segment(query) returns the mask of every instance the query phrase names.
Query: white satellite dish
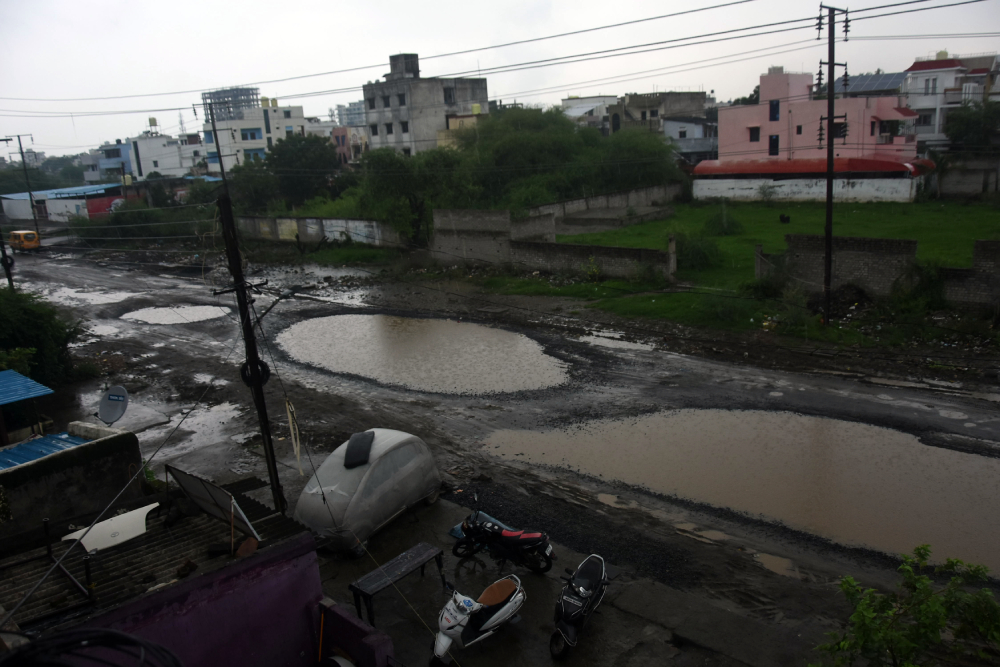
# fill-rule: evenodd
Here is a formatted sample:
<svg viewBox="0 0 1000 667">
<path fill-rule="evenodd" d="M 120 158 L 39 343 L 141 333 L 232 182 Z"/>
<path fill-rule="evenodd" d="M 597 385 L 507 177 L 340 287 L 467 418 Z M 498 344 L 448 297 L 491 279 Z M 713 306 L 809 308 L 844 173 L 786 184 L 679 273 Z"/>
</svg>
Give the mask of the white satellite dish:
<svg viewBox="0 0 1000 667">
<path fill-rule="evenodd" d="M 98 411 L 95 415 L 103 422 L 109 426 L 122 418 L 128 406 L 128 394 L 125 388 L 120 386 L 115 386 L 104 392 L 100 401 Z"/>
</svg>

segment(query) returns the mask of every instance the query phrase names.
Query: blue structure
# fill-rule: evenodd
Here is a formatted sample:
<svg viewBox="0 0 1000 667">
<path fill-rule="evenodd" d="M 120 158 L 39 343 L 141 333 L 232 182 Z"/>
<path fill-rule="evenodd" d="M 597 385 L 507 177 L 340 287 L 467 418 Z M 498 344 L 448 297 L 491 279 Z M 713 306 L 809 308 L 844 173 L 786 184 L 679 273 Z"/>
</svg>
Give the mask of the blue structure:
<svg viewBox="0 0 1000 667">
<path fill-rule="evenodd" d="M 20 443 L 11 447 L 0 449 L 0 470 L 8 469 L 26 463 L 87 443 L 88 440 L 65 433 L 46 435 Z"/>
<path fill-rule="evenodd" d="M 52 394 L 53 390 L 22 375 L 13 370 L 0 371 L 0 406 L 6 405 L 46 395 Z M 0 446 L 7 446 L 9 442 L 6 426 L 0 412 Z"/>
</svg>

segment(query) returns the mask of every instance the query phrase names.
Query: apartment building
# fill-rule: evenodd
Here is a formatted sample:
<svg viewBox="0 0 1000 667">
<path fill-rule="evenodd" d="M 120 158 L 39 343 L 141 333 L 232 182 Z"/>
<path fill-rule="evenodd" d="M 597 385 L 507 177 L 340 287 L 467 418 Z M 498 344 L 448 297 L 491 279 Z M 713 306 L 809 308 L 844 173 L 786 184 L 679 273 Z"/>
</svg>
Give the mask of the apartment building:
<svg viewBox="0 0 1000 667">
<path fill-rule="evenodd" d="M 489 110 L 486 78 L 424 78 L 420 76 L 419 59 L 417 54 L 398 54 L 390 57 L 390 71 L 381 82 L 371 82 L 363 86 L 365 102 L 365 117 L 371 149 L 391 147 L 407 156 L 436 147 L 439 130 L 448 130 L 448 117 L 488 114 Z"/>
<path fill-rule="evenodd" d="M 204 124 L 203 129 L 209 173 L 220 173 L 220 157 L 226 170 L 252 160 L 262 160 L 275 142 L 289 136 L 298 135 L 305 136 L 308 123 L 301 106 L 280 106 L 278 100 L 258 96 L 258 88 L 232 88 L 203 93 Z M 209 112 L 210 107 L 214 110 L 218 136 L 213 133 Z"/>
<path fill-rule="evenodd" d="M 950 54 L 946 51 L 940 51 L 933 57 L 917 58 L 907 70 L 903 90 L 908 98 L 908 106 L 917 113 L 915 127 L 920 153 L 930 148 L 947 148 L 948 140 L 944 130 L 948 112 L 967 103 L 991 100 L 1000 100 L 1000 59 L 996 53 L 983 53 L 966 55 Z"/>
</svg>

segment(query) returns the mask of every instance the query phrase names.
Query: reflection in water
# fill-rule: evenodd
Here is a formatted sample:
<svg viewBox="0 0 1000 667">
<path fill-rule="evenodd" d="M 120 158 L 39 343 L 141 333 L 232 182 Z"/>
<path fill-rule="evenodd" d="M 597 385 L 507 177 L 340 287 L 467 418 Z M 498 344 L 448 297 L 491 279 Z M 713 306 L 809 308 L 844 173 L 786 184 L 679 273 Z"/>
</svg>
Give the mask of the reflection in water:
<svg viewBox="0 0 1000 667">
<path fill-rule="evenodd" d="M 295 360 L 336 372 L 355 374 L 382 382 L 425 391 L 459 394 L 479 394 L 540 389 L 561 384 L 568 379 L 565 364 L 545 354 L 540 344 L 525 336 L 496 328 L 447 320 L 405 318 L 381 315 L 341 315 L 309 320 L 293 325 L 277 337 L 278 344 Z"/>
<path fill-rule="evenodd" d="M 1000 532 L 992 529 L 1000 510 L 1000 460 L 921 445 L 916 437 L 886 428 L 783 412 L 704 410 L 679 410 L 619 421 L 601 420 L 562 430 L 539 432 L 503 430 L 488 438 L 486 451 L 504 458 L 567 467 L 592 475 L 617 480 L 652 490 L 765 517 L 845 544 L 865 545 L 888 552 L 907 553 L 920 544 L 931 543 L 936 559 L 955 557 L 1000 570 Z"/>
</svg>

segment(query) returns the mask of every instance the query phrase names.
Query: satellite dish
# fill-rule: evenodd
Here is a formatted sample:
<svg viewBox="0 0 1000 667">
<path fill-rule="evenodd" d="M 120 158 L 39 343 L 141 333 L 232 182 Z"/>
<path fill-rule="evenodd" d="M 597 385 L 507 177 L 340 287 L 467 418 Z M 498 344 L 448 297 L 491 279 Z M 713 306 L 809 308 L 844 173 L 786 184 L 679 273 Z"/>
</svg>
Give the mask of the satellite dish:
<svg viewBox="0 0 1000 667">
<path fill-rule="evenodd" d="M 128 406 L 128 394 L 125 388 L 120 386 L 116 386 L 105 391 L 100 401 L 98 411 L 95 416 L 109 426 L 122 418 Z"/>
</svg>

